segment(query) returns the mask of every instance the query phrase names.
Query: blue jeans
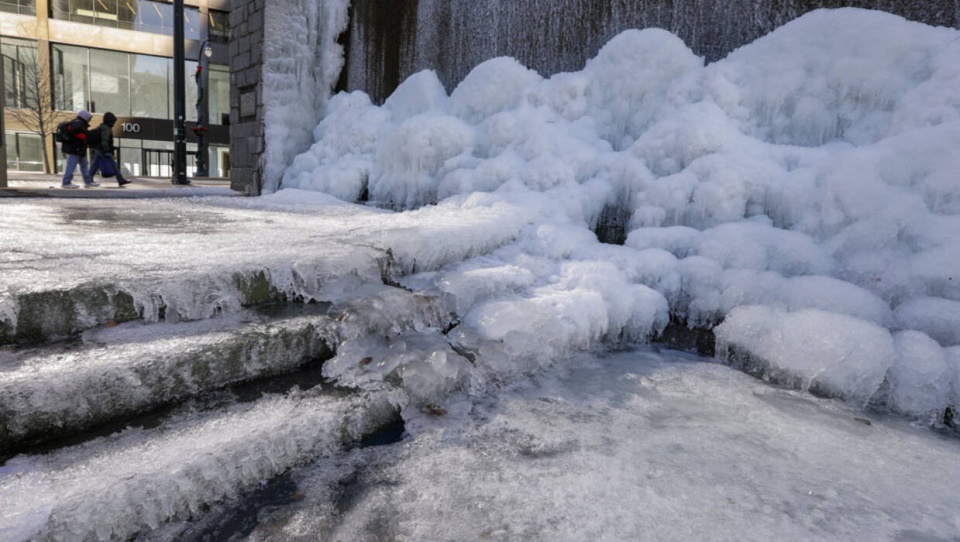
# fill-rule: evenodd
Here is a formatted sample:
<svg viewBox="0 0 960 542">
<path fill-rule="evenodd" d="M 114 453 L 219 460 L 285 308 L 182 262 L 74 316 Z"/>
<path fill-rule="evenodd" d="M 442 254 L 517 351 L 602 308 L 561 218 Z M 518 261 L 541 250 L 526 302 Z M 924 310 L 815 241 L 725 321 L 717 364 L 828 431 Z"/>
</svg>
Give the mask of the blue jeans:
<svg viewBox="0 0 960 542">
<path fill-rule="evenodd" d="M 67 163 L 62 181 L 62 185 L 65 186 L 71 184 L 76 167 L 79 163 L 82 178 L 85 184 L 93 183 L 92 177 L 89 172 L 89 166 L 88 161 L 85 155 L 79 155 L 67 154 Z"/>
</svg>

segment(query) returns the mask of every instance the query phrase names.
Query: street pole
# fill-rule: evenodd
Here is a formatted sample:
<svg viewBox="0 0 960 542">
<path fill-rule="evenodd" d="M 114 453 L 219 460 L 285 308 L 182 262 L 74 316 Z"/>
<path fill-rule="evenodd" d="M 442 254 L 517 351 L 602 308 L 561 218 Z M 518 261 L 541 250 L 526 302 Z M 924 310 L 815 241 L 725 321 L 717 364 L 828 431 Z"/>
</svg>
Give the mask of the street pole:
<svg viewBox="0 0 960 542">
<path fill-rule="evenodd" d="M 185 75 L 184 0 L 174 0 L 174 33 L 173 37 L 174 61 L 174 158 L 172 183 L 176 185 L 185 185 L 190 183 L 186 175 L 185 101 Z"/>
<path fill-rule="evenodd" d="M 195 177 L 209 177 L 208 159 L 209 155 L 206 136 L 208 131 L 207 123 L 208 109 L 207 89 L 208 85 L 208 60 L 213 52 L 209 44 L 209 40 L 205 39 L 201 44 L 199 51 L 198 65 L 195 75 L 197 87 L 197 122 L 193 130 L 197 139 L 196 170 Z"/>
</svg>

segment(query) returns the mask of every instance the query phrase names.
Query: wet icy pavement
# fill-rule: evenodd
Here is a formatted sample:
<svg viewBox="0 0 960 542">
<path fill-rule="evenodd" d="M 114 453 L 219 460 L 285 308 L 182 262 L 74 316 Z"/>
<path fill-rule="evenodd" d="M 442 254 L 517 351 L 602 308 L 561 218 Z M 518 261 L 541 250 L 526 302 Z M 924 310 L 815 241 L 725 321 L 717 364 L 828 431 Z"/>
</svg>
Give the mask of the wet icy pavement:
<svg viewBox="0 0 960 542">
<path fill-rule="evenodd" d="M 554 370 L 480 401 L 455 403 L 444 417 L 426 416 L 408 425 L 411 435 L 397 444 L 354 450 L 347 455 L 295 469 L 283 489 L 287 503 L 257 510 L 257 527 L 227 532 L 232 511 L 219 507 L 198 525 L 167 527 L 146 539 L 223 540 L 293 541 L 474 540 L 549 541 L 617 540 L 956 540 L 960 533 L 959 441 L 904 422 L 851 410 L 836 402 L 776 388 L 728 368 L 672 352 L 658 353 L 647 349 L 585 359 L 570 371 Z"/>
<path fill-rule="evenodd" d="M 154 280 L 189 282 L 238 270 L 265 269 L 289 275 L 290 288 L 316 288 L 325 271 L 329 276 L 348 274 L 379 280 L 378 259 L 388 247 L 399 261 L 415 258 L 421 270 L 444 261 L 462 260 L 464 250 L 475 251 L 495 246 L 510 238 L 524 222 L 525 213 L 503 206 L 477 206 L 470 210 L 394 214 L 366 207 L 345 204 L 320 194 L 290 190 L 265 198 L 210 198 L 130 200 L 0 200 L 0 293 L 69 288 L 87 282 L 112 282 L 136 291 L 139 282 Z"/>
<path fill-rule="evenodd" d="M 215 394 L 203 410 L 188 402 L 154 427 L 137 426 L 44 453 L 22 453 L 0 467 L 0 540 L 140 539 L 145 540 L 811 540 L 949 540 L 960 536 L 958 439 L 900 421 L 877 418 L 806 394 L 780 390 L 725 367 L 673 353 L 662 355 L 641 351 L 587 359 L 566 373 L 558 366 L 528 381 L 513 381 L 494 396 L 493 387 L 470 398 L 444 397 L 438 416 L 408 410 L 407 439 L 385 446 L 345 449 L 343 445 L 396 418 L 390 393 L 334 394 L 306 384 L 268 393 L 256 400 L 238 403 Z M 144 310 L 143 320 L 166 320 L 101 326 L 84 334 L 90 347 L 110 346 L 117 359 L 88 349 L 83 367 L 97 378 L 52 378 L 43 396 L 64 403 L 68 382 L 81 400 L 103 392 L 131 384 L 121 354 L 150 367 L 170 367 L 166 341 L 188 343 L 184 328 L 213 342 L 242 300 L 230 274 L 267 272 L 275 285 L 296 296 L 339 301 L 359 295 L 358 283 L 380 284 L 390 264 L 405 272 L 435 268 L 480 254 L 510 240 L 528 216 L 510 206 L 466 206 L 446 215 L 439 207 L 401 215 L 364 208 L 299 201 L 293 191 L 283 200 L 109 201 L 0 202 L 0 318 L 19 293 L 107 283 L 130 293 Z M 391 325 L 414 308 L 413 298 L 379 298 L 357 323 L 360 330 L 380 319 Z M 446 346 L 437 336 L 405 337 L 407 345 L 425 345 L 420 360 Z M 283 493 L 259 504 L 258 488 Z M 403 328 L 423 330 L 421 314 Z M 285 322 L 285 329 L 301 328 L 299 317 Z M 216 324 L 183 321 L 218 316 Z M 282 324 L 274 319 L 263 336 Z"/>
</svg>

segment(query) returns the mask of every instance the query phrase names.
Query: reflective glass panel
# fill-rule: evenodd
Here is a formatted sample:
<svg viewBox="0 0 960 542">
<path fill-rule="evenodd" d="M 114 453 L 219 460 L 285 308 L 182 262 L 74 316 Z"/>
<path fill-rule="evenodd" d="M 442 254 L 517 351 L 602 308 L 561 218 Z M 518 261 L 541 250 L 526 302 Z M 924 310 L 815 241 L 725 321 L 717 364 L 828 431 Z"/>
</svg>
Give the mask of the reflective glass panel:
<svg viewBox="0 0 960 542">
<path fill-rule="evenodd" d="M 39 80 L 36 43 L 31 41 L 12 38 L 0 38 L 0 55 L 2 55 L 2 67 L 4 71 L 4 96 L 6 106 L 14 108 L 38 108 L 38 92 L 43 81 Z"/>
<path fill-rule="evenodd" d="M 209 10 L 208 15 L 208 36 L 211 41 L 223 43 L 227 43 L 229 38 L 229 13 L 216 10 Z"/>
<path fill-rule="evenodd" d="M 116 52 L 91 49 L 90 54 L 90 87 L 91 103 L 88 111 L 95 113 L 102 113 L 110 111 L 119 116 L 130 116 L 130 83 L 128 63 L 128 54 Z"/>
<path fill-rule="evenodd" d="M 75 22 L 168 35 L 173 35 L 173 4 L 146 0 L 51 0 L 51 11 L 53 18 Z M 198 8 L 184 7 L 184 34 L 186 39 L 199 39 L 200 33 L 199 25 L 200 15 Z M 2 2 L 12 0 L 0 0 Z"/>
<path fill-rule="evenodd" d="M 17 169 L 17 154 L 15 150 L 16 148 L 16 134 L 11 132 L 4 132 L 5 145 L 7 150 L 6 157 L 6 167 L 11 170 Z"/>
<path fill-rule="evenodd" d="M 229 125 L 230 104 L 229 67 L 222 65 L 209 65 L 208 83 L 209 87 L 208 96 L 209 96 L 208 109 L 209 115 L 208 124 L 213 125 Z"/>
<path fill-rule="evenodd" d="M 57 44 L 53 46 L 52 60 L 54 77 L 54 96 L 56 110 L 75 111 L 88 108 L 90 92 L 89 77 L 89 58 L 88 49 Z"/>
<path fill-rule="evenodd" d="M 36 11 L 35 0 L 0 0 L 0 12 L 7 12 L 25 15 L 35 15 Z"/>
<path fill-rule="evenodd" d="M 42 141 L 39 135 L 31 133 L 19 133 L 17 136 L 17 151 L 18 155 L 19 169 L 23 171 L 43 171 Z"/>
<path fill-rule="evenodd" d="M 189 60 L 185 62 L 185 71 L 184 75 L 185 81 L 185 121 L 196 121 L 197 117 L 197 113 L 195 105 L 197 100 L 197 87 L 194 83 L 193 75 L 196 70 L 197 62 Z M 172 72 L 168 82 L 168 90 L 172 103 L 174 100 L 174 78 Z M 173 113 L 170 117 L 175 120 Z"/>
<path fill-rule="evenodd" d="M 171 99 L 169 95 L 169 89 L 168 80 L 172 79 L 172 60 L 166 58 L 142 55 L 131 55 L 132 89 L 132 97 L 131 104 L 132 116 L 165 119 L 172 119 Z"/>
</svg>

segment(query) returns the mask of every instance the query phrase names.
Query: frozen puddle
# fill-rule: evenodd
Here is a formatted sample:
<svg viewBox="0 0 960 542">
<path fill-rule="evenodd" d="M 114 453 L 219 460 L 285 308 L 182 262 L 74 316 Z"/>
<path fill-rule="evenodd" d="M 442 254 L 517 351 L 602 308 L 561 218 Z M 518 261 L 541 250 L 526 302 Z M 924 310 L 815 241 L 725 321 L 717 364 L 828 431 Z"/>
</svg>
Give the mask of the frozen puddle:
<svg viewBox="0 0 960 542">
<path fill-rule="evenodd" d="M 960 537 L 960 440 L 894 419 L 863 414 L 840 403 L 773 387 L 730 368 L 677 354 L 644 350 L 586 359 L 574 369 L 544 374 L 487 400 L 447 404 L 447 415 L 408 420 L 409 435 L 397 444 L 353 450 L 346 459 L 324 460 L 291 472 L 297 493 L 291 504 L 260 509 L 257 528 L 233 534 L 235 540 L 515 540 L 532 541 L 643 540 L 954 540 Z M 150 537 L 200 540 L 202 527 L 169 526 Z"/>
</svg>

